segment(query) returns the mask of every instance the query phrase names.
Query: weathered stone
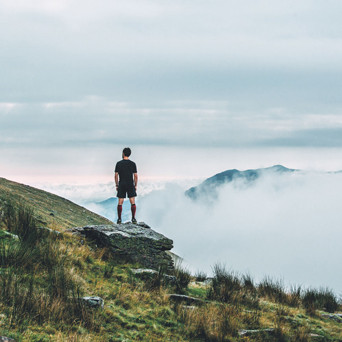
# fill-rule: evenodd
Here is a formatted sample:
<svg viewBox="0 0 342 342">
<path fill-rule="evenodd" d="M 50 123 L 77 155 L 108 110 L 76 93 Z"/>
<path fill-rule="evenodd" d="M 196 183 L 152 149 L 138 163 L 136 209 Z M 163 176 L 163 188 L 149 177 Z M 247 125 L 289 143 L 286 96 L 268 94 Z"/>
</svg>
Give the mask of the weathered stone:
<svg viewBox="0 0 342 342">
<path fill-rule="evenodd" d="M 0 336 L 0 342 L 16 342 L 14 339 L 3 336 Z"/>
<path fill-rule="evenodd" d="M 104 301 L 101 297 L 95 296 L 92 296 L 88 297 L 82 297 L 81 300 L 87 305 L 93 308 L 99 308 L 99 307 L 103 308 L 104 306 Z"/>
<path fill-rule="evenodd" d="M 268 334 L 272 334 L 276 331 L 272 328 L 267 328 L 269 329 L 253 329 L 249 330 L 243 329 L 239 330 L 239 332 L 238 332 L 240 336 L 249 336 L 259 334 L 264 334 L 264 333 Z"/>
<path fill-rule="evenodd" d="M 0 240 L 2 237 L 6 238 L 4 237 L 11 238 L 17 240 L 19 239 L 18 235 L 14 234 L 4 230 L 1 230 L 0 233 Z"/>
<path fill-rule="evenodd" d="M 145 269 L 139 268 L 141 269 L 131 269 L 132 273 L 134 273 L 136 275 L 143 275 L 147 274 L 148 275 L 153 274 L 151 275 L 157 274 L 159 273 L 155 270 L 149 269 Z"/>
<path fill-rule="evenodd" d="M 80 227 L 75 228 L 72 230 L 82 234 L 91 239 L 95 240 L 98 246 L 109 247 L 114 254 L 124 257 L 129 261 L 139 263 L 145 267 L 157 270 L 161 265 L 167 269 L 172 270 L 174 269 L 174 264 L 172 258 L 165 251 L 169 250 L 173 248 L 173 241 L 167 238 L 163 235 L 151 229 L 146 227 L 146 224 L 134 224 L 129 222 L 124 224 L 101 225 Z"/>
<path fill-rule="evenodd" d="M 158 271 L 151 269 L 131 269 L 132 273 L 140 278 L 144 280 L 150 280 L 157 276 L 158 276 Z M 177 282 L 177 278 L 174 276 L 166 274 L 161 274 L 162 281 L 166 284 L 175 285 Z"/>
<path fill-rule="evenodd" d="M 207 302 L 201 299 L 185 295 L 177 294 L 168 294 L 169 300 L 170 300 L 176 303 L 181 303 L 185 302 L 187 306 L 198 305 L 202 305 L 206 303 Z"/>
<path fill-rule="evenodd" d="M 322 314 L 322 317 L 330 319 L 335 321 L 339 323 L 342 323 L 342 314 Z"/>
</svg>

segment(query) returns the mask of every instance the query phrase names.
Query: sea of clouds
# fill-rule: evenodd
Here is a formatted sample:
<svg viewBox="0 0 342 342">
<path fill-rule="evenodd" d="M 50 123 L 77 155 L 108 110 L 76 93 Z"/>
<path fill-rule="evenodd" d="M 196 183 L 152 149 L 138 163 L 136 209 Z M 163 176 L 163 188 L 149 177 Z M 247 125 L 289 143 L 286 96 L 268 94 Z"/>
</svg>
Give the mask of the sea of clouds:
<svg viewBox="0 0 342 342">
<path fill-rule="evenodd" d="M 212 266 L 216 263 L 224 264 L 227 268 L 240 273 L 249 273 L 259 282 L 265 275 L 284 281 L 285 286 L 298 285 L 319 287 L 326 286 L 334 289 L 337 294 L 342 294 L 342 276 L 340 272 L 342 229 L 342 173 L 297 172 L 288 174 L 265 174 L 255 182 L 248 185 L 240 180 L 225 184 L 219 189 L 217 201 L 194 201 L 184 195 L 184 188 L 170 184 L 161 190 L 151 192 L 140 200 L 140 217 L 158 231 L 174 240 L 174 252 L 184 258 L 187 265 L 194 272 L 201 270 L 211 276 Z"/>
</svg>

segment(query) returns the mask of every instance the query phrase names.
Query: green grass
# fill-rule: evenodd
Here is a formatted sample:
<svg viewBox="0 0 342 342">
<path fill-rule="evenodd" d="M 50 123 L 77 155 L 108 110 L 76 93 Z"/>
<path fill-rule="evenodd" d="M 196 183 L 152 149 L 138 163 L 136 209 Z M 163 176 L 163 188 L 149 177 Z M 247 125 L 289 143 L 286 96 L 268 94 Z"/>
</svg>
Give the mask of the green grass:
<svg viewBox="0 0 342 342">
<path fill-rule="evenodd" d="M 41 226 L 48 226 L 53 229 L 60 230 L 64 230 L 71 227 L 100 224 L 111 224 L 111 221 L 84 208 L 68 200 L 48 192 L 25 185 L 4 179 L 0 177 L 0 208 L 5 204 L 7 200 L 20 204 L 24 204 L 28 208 L 34 210 L 35 218 Z"/>
<path fill-rule="evenodd" d="M 116 258 L 107 250 L 86 242 L 82 244 L 80 238 L 65 232 L 58 235 L 37 229 L 39 225 L 36 212 L 29 206 L 18 206 L 15 198 L 13 206 L 10 230 L 20 237 L 15 239 L 4 233 L 9 221 L 2 215 L 0 234 L 0 335 L 11 337 L 19 341 L 166 341 L 310 341 L 310 333 L 320 334 L 322 341 L 342 341 L 341 324 L 321 317 L 323 310 L 342 310 L 334 294 L 326 289 L 304 291 L 297 289 L 286 292 L 281 283 L 268 278 L 256 285 L 249 275 L 240 276 L 221 265 L 214 265 L 214 277 L 211 285 L 205 285 L 195 279 L 204 280 L 205 276 L 202 272 L 192 277 L 187 270 L 179 264 L 174 274 L 178 277 L 178 284 L 168 287 L 155 279 L 152 286 L 133 275 L 130 269 L 141 267 L 138 263 L 132 264 Z M 209 301 L 203 306 L 193 309 L 170 303 L 166 294 L 175 292 L 182 293 Z M 105 302 L 104 309 L 94 310 L 79 303 L 79 296 L 101 296 Z M 239 329 L 260 329 L 275 328 L 274 334 L 261 333 L 253 337 L 238 337 Z M 57 227 L 55 221 L 50 227 L 63 231 L 66 226 Z M 10 203 L 7 196 L 2 202 Z"/>
</svg>

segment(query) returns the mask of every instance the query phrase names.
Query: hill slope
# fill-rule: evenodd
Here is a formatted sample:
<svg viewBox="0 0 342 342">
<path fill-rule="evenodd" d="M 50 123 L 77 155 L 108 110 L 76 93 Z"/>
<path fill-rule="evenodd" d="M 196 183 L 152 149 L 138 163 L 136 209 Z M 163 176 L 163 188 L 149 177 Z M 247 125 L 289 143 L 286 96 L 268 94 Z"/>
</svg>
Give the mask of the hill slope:
<svg viewBox="0 0 342 342">
<path fill-rule="evenodd" d="M 25 204 L 25 206 L 34 209 L 37 221 L 42 225 L 52 228 L 58 228 L 59 230 L 63 230 L 67 228 L 78 226 L 83 226 L 91 224 L 109 224 L 113 222 L 84 208 L 66 199 L 42 190 L 2 178 L 0 178 L 0 203 L 9 199 L 17 203 Z"/>
<path fill-rule="evenodd" d="M 146 341 L 230 341 L 278 342 L 342 341 L 342 307 L 338 304 L 334 295 L 328 290 L 304 290 L 296 287 L 287 293 L 282 284 L 268 278 L 257 284 L 248 275 L 238 276 L 218 264 L 214 268 L 214 277 L 209 279 L 202 272 L 195 276 L 179 265 L 172 274 L 164 275 L 162 271 L 154 273 L 149 272 L 141 273 L 141 263 L 131 263 L 112 254 L 110 250 L 80 236 L 66 232 L 58 234 L 39 228 L 36 223 L 25 215 L 25 208 L 19 208 L 13 213 L 17 227 L 13 231 L 18 237 L 2 229 L 10 229 L 0 214 L 0 336 L 12 337 L 16 342 L 47 341 L 63 342 Z M 23 203 L 34 208 L 34 216 L 54 220 L 51 224 L 62 230 L 69 225 L 81 225 L 80 219 L 106 220 L 64 199 L 46 192 L 2 179 L 0 179 L 0 199 Z M 96 309 L 84 304 L 83 296 L 100 296 L 104 301 L 104 307 Z M 64 224 L 58 226 L 57 219 Z M 53 209 L 55 216 L 49 216 Z"/>
</svg>

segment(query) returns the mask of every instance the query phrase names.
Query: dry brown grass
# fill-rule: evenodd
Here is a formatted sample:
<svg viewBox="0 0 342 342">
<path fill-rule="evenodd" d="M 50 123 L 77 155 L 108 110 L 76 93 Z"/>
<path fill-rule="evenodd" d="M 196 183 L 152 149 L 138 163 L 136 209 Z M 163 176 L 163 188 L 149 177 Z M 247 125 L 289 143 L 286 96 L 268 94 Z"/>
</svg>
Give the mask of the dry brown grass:
<svg viewBox="0 0 342 342">
<path fill-rule="evenodd" d="M 237 336 L 241 320 L 241 312 L 237 309 L 227 304 L 220 305 L 208 304 L 201 307 L 191 308 L 185 308 L 182 306 L 177 306 L 178 313 L 183 320 L 186 327 L 185 329 L 188 333 L 190 338 L 203 338 L 209 341 L 224 341 L 227 337 Z"/>
</svg>

